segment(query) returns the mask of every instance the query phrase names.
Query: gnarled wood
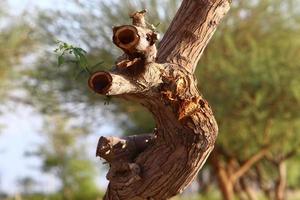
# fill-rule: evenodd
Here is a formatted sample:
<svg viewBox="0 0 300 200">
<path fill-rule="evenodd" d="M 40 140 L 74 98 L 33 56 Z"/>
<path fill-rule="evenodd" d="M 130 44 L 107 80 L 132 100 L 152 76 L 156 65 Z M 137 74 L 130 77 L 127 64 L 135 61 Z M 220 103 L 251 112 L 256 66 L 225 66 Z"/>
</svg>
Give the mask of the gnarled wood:
<svg viewBox="0 0 300 200">
<path fill-rule="evenodd" d="M 156 128 L 153 134 L 126 138 L 106 137 L 100 138 L 97 150 L 97 155 L 105 159 L 111 166 L 106 178 L 110 181 L 105 197 L 106 200 L 165 200 L 181 192 L 191 183 L 206 160 L 213 148 L 217 136 L 218 128 L 211 109 L 206 100 L 202 97 L 197 88 L 197 83 L 191 70 L 196 64 L 207 43 L 220 20 L 230 6 L 227 0 L 184 0 L 173 22 L 161 43 L 158 58 L 159 63 L 156 62 L 156 51 L 155 42 L 158 36 L 152 29 L 147 27 L 144 19 L 145 11 L 138 12 L 132 14 L 133 24 L 114 28 L 113 42 L 125 52 L 116 62 L 116 68 L 110 72 L 97 72 L 90 77 L 89 82 L 91 89 L 100 94 L 107 95 L 113 95 L 142 104 L 152 113 L 156 122 Z M 176 26 L 181 26 L 177 31 Z"/>
</svg>

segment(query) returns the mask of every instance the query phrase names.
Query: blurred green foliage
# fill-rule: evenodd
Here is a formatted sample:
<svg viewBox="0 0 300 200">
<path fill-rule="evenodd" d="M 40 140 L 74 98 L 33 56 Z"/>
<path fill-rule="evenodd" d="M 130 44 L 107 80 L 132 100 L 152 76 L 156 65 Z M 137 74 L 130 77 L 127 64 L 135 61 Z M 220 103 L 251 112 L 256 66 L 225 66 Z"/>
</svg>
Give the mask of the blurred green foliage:
<svg viewBox="0 0 300 200">
<path fill-rule="evenodd" d="M 59 178 L 62 185 L 61 188 L 62 199 L 70 200 L 75 199 L 79 200 L 84 199 L 90 200 L 95 199 L 99 196 L 99 192 L 96 186 L 94 177 L 96 173 L 95 167 L 89 159 L 88 161 L 84 145 L 75 140 L 85 137 L 88 133 L 87 129 L 69 124 L 69 119 L 58 115 L 59 116 L 53 116 L 48 120 L 45 128 L 44 128 L 47 138 L 47 145 L 41 145 L 37 153 L 40 158 L 42 158 L 43 164 L 43 170 L 46 172 L 51 172 Z"/>
<path fill-rule="evenodd" d="M 11 19 L 8 13 L 2 12 L 5 5 L 5 1 L 0 1 L 0 21 L 5 21 L 10 24 L 8 25 L 4 23 L 0 24 L 0 47 L 1 45 L 0 52 L 0 102 L 4 103 L 4 100 L 8 98 L 8 92 L 12 90 L 17 88 L 19 83 L 21 82 L 15 81 L 19 79 L 16 67 L 20 62 L 23 56 L 27 55 L 29 53 L 27 48 L 33 48 L 34 43 L 30 35 L 32 28 L 26 25 L 21 21 L 14 21 L 14 19 Z"/>
<path fill-rule="evenodd" d="M 248 157 L 264 144 L 272 144 L 274 154 L 280 154 L 296 147 L 299 143 L 296 137 L 299 131 L 300 120 L 300 100 L 299 96 L 300 86 L 299 78 L 300 70 L 300 64 L 297 58 L 300 52 L 300 28 L 298 22 L 300 18 L 300 13 L 295 11 L 293 5 L 294 1 L 285 2 L 279 1 L 260 1 L 256 4 L 250 1 L 234 5 L 227 19 L 217 31 L 199 64 L 197 72 L 199 79 L 199 86 L 204 95 L 211 103 L 219 122 L 220 129 L 219 144 L 223 146 L 236 156 Z"/>
</svg>

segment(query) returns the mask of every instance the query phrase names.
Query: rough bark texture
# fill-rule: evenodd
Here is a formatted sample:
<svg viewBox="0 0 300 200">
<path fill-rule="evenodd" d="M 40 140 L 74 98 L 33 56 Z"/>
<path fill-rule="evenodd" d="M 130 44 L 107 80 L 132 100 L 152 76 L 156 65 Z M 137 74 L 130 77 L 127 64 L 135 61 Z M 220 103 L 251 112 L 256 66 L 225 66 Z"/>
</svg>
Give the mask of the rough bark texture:
<svg viewBox="0 0 300 200">
<path fill-rule="evenodd" d="M 122 138 L 110 137 L 100 137 L 96 155 L 105 159 L 111 165 L 107 177 L 109 183 L 105 197 L 106 200 L 163 200 L 168 199 L 183 191 L 193 180 L 204 163 L 212 150 L 217 136 L 218 128 L 211 109 L 206 100 L 202 97 L 197 88 L 197 82 L 194 77 L 193 72 L 198 61 L 203 51 L 221 19 L 229 9 L 229 0 L 184 0 L 167 32 L 161 42 L 157 53 L 155 43 L 157 39 L 157 33 L 148 27 L 144 19 L 145 11 L 137 12 L 129 16 L 133 19 L 133 25 L 126 25 L 114 28 L 113 42 L 124 51 L 124 55 L 117 59 L 115 69 L 110 72 L 98 72 L 92 75 L 89 80 L 89 86 L 96 92 L 103 95 L 114 95 L 129 100 L 137 102 L 146 107 L 153 115 L 156 122 L 156 127 L 152 134 Z"/>
</svg>

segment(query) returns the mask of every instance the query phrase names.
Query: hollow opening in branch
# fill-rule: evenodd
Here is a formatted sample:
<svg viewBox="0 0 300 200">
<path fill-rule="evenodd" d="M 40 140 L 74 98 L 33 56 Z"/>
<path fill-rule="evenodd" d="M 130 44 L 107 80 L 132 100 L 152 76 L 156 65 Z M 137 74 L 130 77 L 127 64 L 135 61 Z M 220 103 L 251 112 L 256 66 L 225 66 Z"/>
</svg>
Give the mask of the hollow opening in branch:
<svg viewBox="0 0 300 200">
<path fill-rule="evenodd" d="M 135 33 L 131 30 L 127 29 L 129 30 L 124 30 L 121 32 L 120 33 L 118 36 L 119 41 L 123 44 L 126 45 L 132 42 L 134 42 L 135 38 Z"/>
<path fill-rule="evenodd" d="M 109 88 L 111 87 L 112 83 L 112 78 L 110 74 L 106 72 L 101 71 L 93 74 L 90 78 L 88 82 L 90 88 L 95 92 L 101 94 L 106 94 Z"/>
<path fill-rule="evenodd" d="M 114 43 L 121 48 L 129 50 L 129 49 L 133 48 L 138 44 L 139 40 L 139 36 L 138 36 L 136 28 L 132 26 L 128 25 L 117 28 L 119 27 L 115 28 L 117 29 L 115 33 L 114 34 Z"/>
</svg>

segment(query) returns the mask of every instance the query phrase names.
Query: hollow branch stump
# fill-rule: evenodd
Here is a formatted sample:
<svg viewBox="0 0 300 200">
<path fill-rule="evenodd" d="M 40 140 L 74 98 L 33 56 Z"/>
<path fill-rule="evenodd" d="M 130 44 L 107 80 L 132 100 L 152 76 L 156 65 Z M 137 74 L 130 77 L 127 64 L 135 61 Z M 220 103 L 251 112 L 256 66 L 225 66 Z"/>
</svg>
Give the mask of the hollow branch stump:
<svg viewBox="0 0 300 200">
<path fill-rule="evenodd" d="M 194 70 L 203 51 L 220 21 L 229 9 L 230 2 L 226 0 L 183 0 L 182 4 L 160 44 L 158 52 L 155 45 L 158 38 L 157 33 L 147 26 L 144 18 L 146 11 L 136 12 L 130 15 L 133 21 L 132 25 L 125 25 L 113 28 L 113 41 L 115 45 L 123 50 L 124 54 L 117 59 L 114 70 L 110 71 L 100 71 L 91 75 L 88 82 L 90 88 L 99 94 L 116 96 L 139 103 L 147 108 L 153 115 L 156 122 L 154 133 L 121 138 L 113 137 L 100 137 L 97 149 L 97 156 L 104 158 L 111 165 L 107 177 L 109 183 L 104 200 L 163 200 L 168 199 L 183 191 L 192 181 L 205 162 L 213 148 L 218 132 L 218 128 L 211 109 L 208 103 L 202 96 L 197 88 L 197 82 L 194 76 Z"/>
</svg>

